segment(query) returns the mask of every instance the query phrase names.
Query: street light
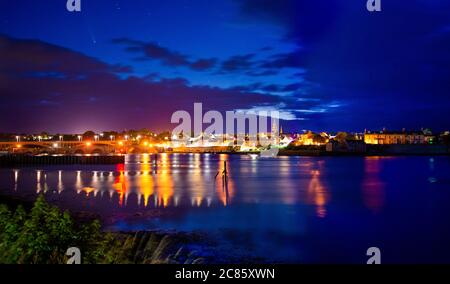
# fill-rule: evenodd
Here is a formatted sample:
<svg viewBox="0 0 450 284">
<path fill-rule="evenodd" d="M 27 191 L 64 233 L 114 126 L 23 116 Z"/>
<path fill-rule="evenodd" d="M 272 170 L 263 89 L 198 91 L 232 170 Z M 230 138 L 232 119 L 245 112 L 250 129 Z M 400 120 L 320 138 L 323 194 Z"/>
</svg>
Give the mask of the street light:
<svg viewBox="0 0 450 284">
<path fill-rule="evenodd" d="M 141 135 L 139 135 L 136 137 L 138 141 L 139 140 L 141 139 Z"/>
<path fill-rule="evenodd" d="M 99 140 L 99 136 L 97 135 L 95 135 L 94 138 L 95 141 L 98 141 Z"/>
<path fill-rule="evenodd" d="M 110 135 L 110 140 L 113 141 L 114 137 L 113 135 Z"/>
<path fill-rule="evenodd" d="M 20 142 L 20 136 L 16 136 L 16 141 L 19 142 Z"/>
<path fill-rule="evenodd" d="M 125 135 L 124 137 L 127 142 L 128 140 L 128 135 Z"/>
<path fill-rule="evenodd" d="M 77 136 L 77 137 L 80 142 L 82 140 L 82 136 L 80 135 Z"/>
<path fill-rule="evenodd" d="M 63 135 L 59 136 L 59 140 L 62 141 L 63 141 L 63 136 L 61 136 Z"/>
<path fill-rule="evenodd" d="M 38 136 L 38 141 L 40 142 L 42 138 L 41 136 Z"/>
</svg>

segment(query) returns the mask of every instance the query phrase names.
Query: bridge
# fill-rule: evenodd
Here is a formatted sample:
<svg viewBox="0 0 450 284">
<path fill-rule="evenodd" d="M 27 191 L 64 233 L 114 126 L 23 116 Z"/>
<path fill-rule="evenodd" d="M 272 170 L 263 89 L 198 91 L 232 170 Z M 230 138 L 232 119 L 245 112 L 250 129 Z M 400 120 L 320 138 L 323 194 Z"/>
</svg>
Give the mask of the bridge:
<svg viewBox="0 0 450 284">
<path fill-rule="evenodd" d="M 37 155 L 40 154 L 98 154 L 103 155 L 108 154 L 127 153 L 133 150 L 135 147 L 131 142 L 125 141 L 20 141 L 18 142 L 0 142 L 0 151 L 12 153 L 29 154 Z"/>
</svg>

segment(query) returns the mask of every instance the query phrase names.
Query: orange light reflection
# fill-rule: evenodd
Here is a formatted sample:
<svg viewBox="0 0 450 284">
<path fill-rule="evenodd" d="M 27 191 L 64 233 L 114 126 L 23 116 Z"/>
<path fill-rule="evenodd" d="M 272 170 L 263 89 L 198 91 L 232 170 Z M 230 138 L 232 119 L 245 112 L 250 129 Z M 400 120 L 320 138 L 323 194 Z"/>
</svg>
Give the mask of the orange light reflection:
<svg viewBox="0 0 450 284">
<path fill-rule="evenodd" d="M 330 195 L 327 189 L 323 184 L 320 178 L 321 174 L 320 170 L 312 170 L 311 173 L 312 176 L 307 190 L 307 198 L 309 203 L 316 205 L 316 213 L 318 217 L 322 218 L 326 217 L 327 212 L 326 209 L 326 205 L 330 199 Z"/>
<path fill-rule="evenodd" d="M 124 174 L 124 164 L 118 164 L 116 168 L 117 172 L 118 170 L 119 175 L 115 177 L 114 183 L 114 187 L 119 196 L 119 206 L 121 207 L 123 204 L 125 196 L 127 189 L 127 185 L 126 180 Z"/>
</svg>

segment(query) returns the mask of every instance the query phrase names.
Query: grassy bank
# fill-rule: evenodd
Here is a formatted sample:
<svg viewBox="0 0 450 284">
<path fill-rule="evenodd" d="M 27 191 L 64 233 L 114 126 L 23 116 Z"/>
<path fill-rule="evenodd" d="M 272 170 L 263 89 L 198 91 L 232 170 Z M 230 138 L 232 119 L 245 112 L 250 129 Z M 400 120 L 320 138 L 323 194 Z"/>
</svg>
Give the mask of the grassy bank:
<svg viewBox="0 0 450 284">
<path fill-rule="evenodd" d="M 74 219 L 69 212 L 63 212 L 56 207 L 49 205 L 41 194 L 34 203 L 25 203 L 20 200 L 4 196 L 0 198 L 0 249 L 0 263 L 5 264 L 65 264 L 69 258 L 66 254 L 67 248 L 76 247 L 80 249 L 82 256 L 82 263 L 168 263 L 202 263 L 206 260 L 198 256 L 197 252 L 187 248 L 194 240 L 181 234 L 168 234 L 160 232 L 114 233 L 102 232 L 99 220 L 83 221 Z"/>
<path fill-rule="evenodd" d="M 67 248 L 76 247 L 81 250 L 81 264 L 152 264 L 249 263 L 266 263 L 266 259 L 255 257 L 245 248 L 240 247 L 240 238 L 233 232 L 221 231 L 218 236 L 208 236 L 203 233 L 189 233 L 169 231 L 110 232 L 102 231 L 101 223 L 92 216 L 86 216 L 77 212 L 69 213 L 47 203 L 43 195 L 39 196 L 35 202 L 31 202 L 9 196 L 0 196 L 0 264 L 66 264 L 69 258 L 66 254 Z"/>
</svg>

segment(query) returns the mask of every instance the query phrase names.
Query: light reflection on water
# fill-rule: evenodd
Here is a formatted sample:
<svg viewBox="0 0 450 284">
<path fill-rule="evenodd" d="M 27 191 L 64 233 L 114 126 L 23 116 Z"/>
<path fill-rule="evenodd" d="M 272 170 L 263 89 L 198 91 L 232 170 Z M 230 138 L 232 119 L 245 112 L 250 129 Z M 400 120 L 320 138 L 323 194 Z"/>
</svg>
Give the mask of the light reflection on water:
<svg viewBox="0 0 450 284">
<path fill-rule="evenodd" d="M 116 209 L 120 210 L 129 204 L 130 195 L 136 197 L 134 206 L 143 209 L 150 207 L 162 208 L 182 206 L 196 207 L 217 205 L 226 206 L 230 204 L 235 196 L 233 176 L 236 173 L 228 155 L 172 154 L 165 154 L 153 155 L 146 154 L 127 157 L 126 163 L 113 166 L 45 166 L 37 168 L 31 168 L 13 169 L 14 179 L 14 190 L 24 194 L 30 194 L 33 188 L 36 194 L 43 193 L 47 195 L 64 195 L 67 191 L 88 198 L 106 195 L 113 200 L 117 199 Z M 251 163 L 251 175 L 257 175 L 257 161 L 244 156 L 240 159 L 247 164 L 237 166 L 240 172 L 245 174 L 248 169 L 247 162 Z M 280 170 L 281 176 L 286 176 L 286 170 L 282 168 L 288 166 L 287 162 L 282 162 Z M 8 170 L 1 170 L 1 174 L 7 182 Z M 226 165 L 227 177 L 223 176 L 224 161 L 229 161 Z"/>
<path fill-rule="evenodd" d="M 384 187 L 385 185 L 380 176 L 382 163 L 382 159 L 379 157 L 367 157 L 364 162 L 364 178 L 362 186 L 363 196 L 363 200 L 366 207 L 370 209 L 374 213 L 379 213 L 382 209 L 384 205 L 385 199 Z"/>
<path fill-rule="evenodd" d="M 418 258 L 446 262 L 450 251 L 449 245 L 440 241 L 450 238 L 448 222 L 450 195 L 450 182 L 447 174 L 450 169 L 449 157 L 400 157 L 396 158 L 374 157 L 281 157 L 274 159 L 254 159 L 248 156 L 184 154 L 128 155 L 125 163 L 113 166 L 48 166 L 11 169 L 0 169 L 0 192 L 32 199 L 42 192 L 51 202 L 68 209 L 95 212 L 102 216 L 108 230 L 172 229 L 187 231 L 223 232 L 218 236 L 225 236 L 224 230 L 238 231 L 242 239 L 238 243 L 256 254 L 268 254 L 281 261 L 334 262 L 363 262 L 367 246 L 382 245 L 386 249 L 409 251 L 411 244 L 421 243 L 424 251 L 415 255 L 402 255 L 391 258 L 393 262 L 402 260 L 413 261 Z M 437 253 L 428 247 L 428 243 L 440 246 Z M 225 160 L 228 175 L 223 177 Z M 415 242 L 404 242 L 412 236 Z M 439 239 L 433 237 L 438 231 Z M 433 257 L 427 254 L 433 251 Z"/>
</svg>

